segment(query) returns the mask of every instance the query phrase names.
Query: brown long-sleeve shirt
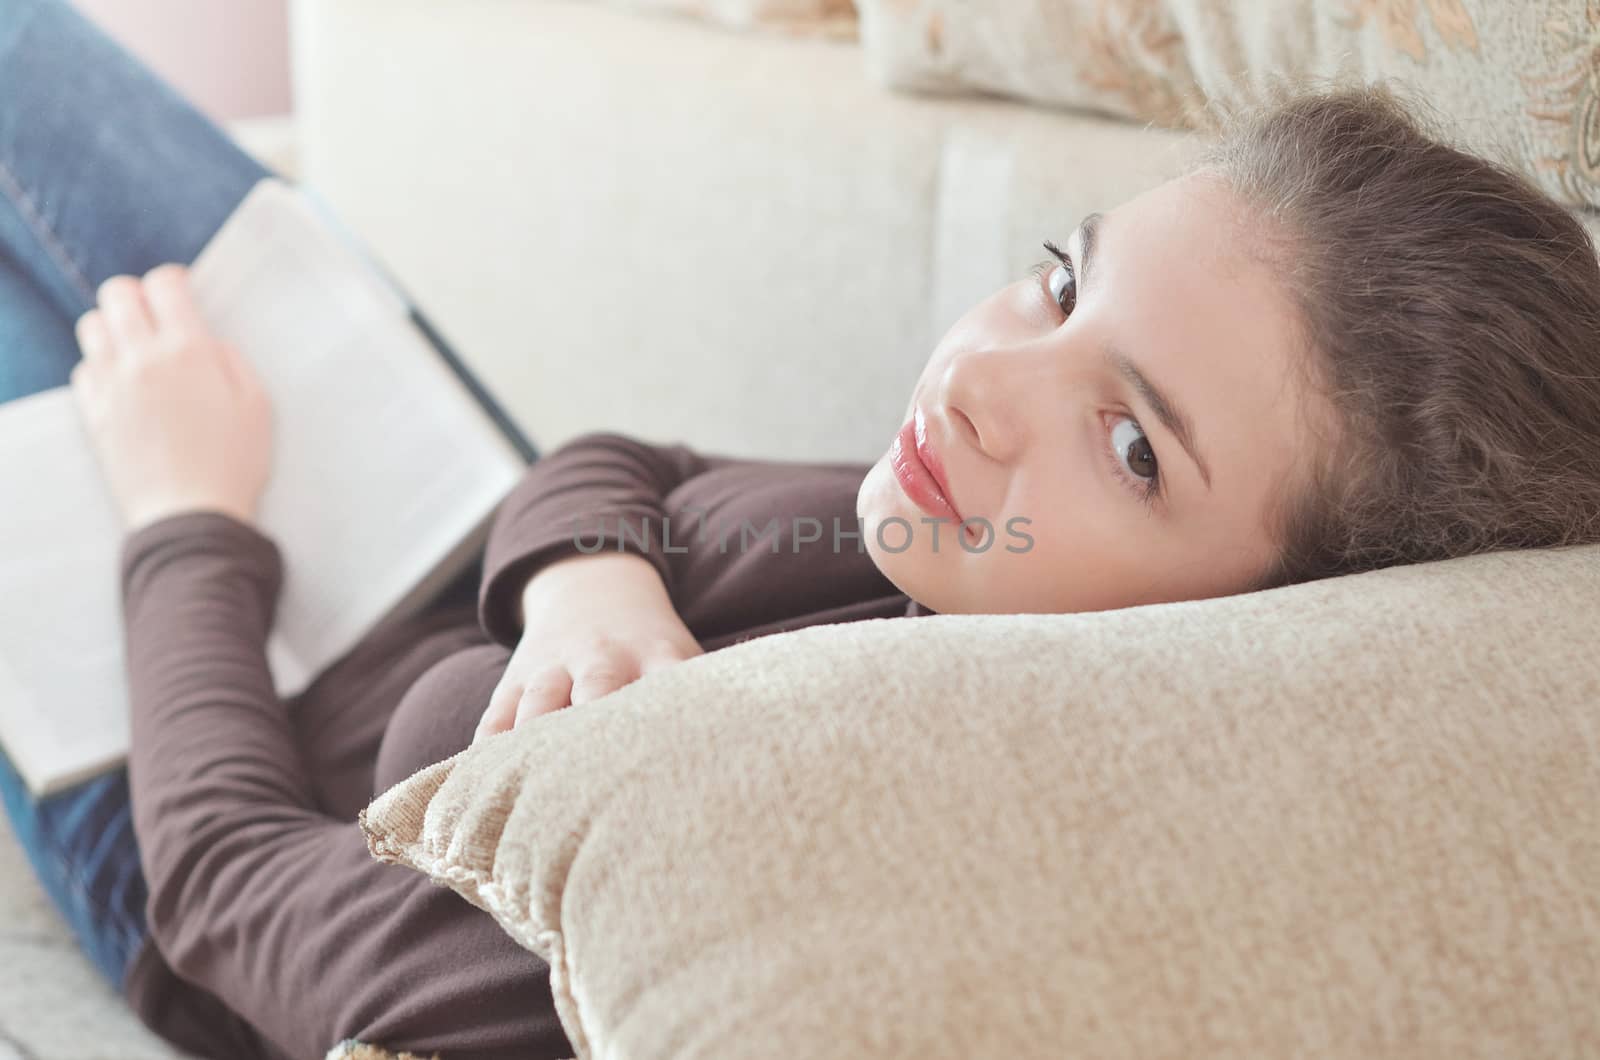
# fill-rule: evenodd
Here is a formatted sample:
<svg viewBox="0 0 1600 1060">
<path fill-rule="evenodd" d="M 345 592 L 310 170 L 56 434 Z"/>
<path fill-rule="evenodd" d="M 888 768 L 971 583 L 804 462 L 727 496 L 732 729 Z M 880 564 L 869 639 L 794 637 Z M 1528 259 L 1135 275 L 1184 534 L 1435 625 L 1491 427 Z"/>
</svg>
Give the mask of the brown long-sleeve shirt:
<svg viewBox="0 0 1600 1060">
<path fill-rule="evenodd" d="M 932 614 L 889 583 L 860 546 L 854 500 L 867 465 L 741 460 L 596 431 L 539 458 L 496 512 L 481 562 L 419 615 L 372 634 L 291 700 L 276 697 L 265 653 L 286 559 L 259 529 L 216 511 L 178 513 L 127 534 L 122 553 L 122 588 L 132 715 L 131 787 L 134 821 L 149 889 L 150 939 L 136 957 L 126 986 L 131 1005 L 149 1027 L 197 1055 L 235 1060 L 318 1060 L 337 1042 L 350 1039 L 457 1060 L 572 1056 L 551 999 L 548 965 L 512 941 L 487 914 L 413 870 L 372 860 L 355 816 L 379 791 L 466 747 L 520 636 L 517 605 L 527 580 L 543 563 L 599 545 L 645 555 L 662 575 L 675 607 L 706 652 L 765 634 L 825 623 Z"/>
</svg>

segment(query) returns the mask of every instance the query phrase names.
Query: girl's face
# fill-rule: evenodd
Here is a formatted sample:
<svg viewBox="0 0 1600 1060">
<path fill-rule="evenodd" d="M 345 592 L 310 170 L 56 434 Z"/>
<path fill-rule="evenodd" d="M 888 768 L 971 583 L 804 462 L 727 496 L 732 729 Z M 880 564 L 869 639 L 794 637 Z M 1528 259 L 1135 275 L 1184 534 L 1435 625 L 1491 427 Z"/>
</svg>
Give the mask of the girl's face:
<svg viewBox="0 0 1600 1060">
<path fill-rule="evenodd" d="M 1241 591 L 1266 568 L 1275 551 L 1264 522 L 1269 500 L 1319 438 L 1313 424 L 1330 424 L 1326 406 L 1303 393 L 1293 366 L 1300 342 L 1296 316 L 1267 267 L 1245 251 L 1239 199 L 1214 180 L 1190 175 L 1162 185 L 1080 226 L 1060 248 L 1065 254 L 971 309 L 939 342 L 914 389 L 900 434 L 863 480 L 856 502 L 868 551 L 883 574 L 912 598 L 940 613 L 1066 613 L 1226 595 Z M 968 526 L 962 533 L 946 502 Z M 908 490 L 896 467 L 913 480 Z"/>
</svg>

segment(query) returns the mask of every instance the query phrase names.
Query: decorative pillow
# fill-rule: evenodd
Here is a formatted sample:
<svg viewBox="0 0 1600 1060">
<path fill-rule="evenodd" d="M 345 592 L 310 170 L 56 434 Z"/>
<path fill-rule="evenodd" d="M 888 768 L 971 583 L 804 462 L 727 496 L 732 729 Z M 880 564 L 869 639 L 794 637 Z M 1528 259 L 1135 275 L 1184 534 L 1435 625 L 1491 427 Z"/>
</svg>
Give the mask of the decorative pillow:
<svg viewBox="0 0 1600 1060">
<path fill-rule="evenodd" d="M 382 1048 L 351 1039 L 340 1042 L 326 1054 L 324 1060 L 441 1060 L 437 1053 L 427 1058 L 408 1052 L 396 1054 Z"/>
<path fill-rule="evenodd" d="M 549 962 L 560 1016 L 579 1058 L 887 1057 L 1436 1056 L 1580 1055 L 1600 1033 L 1600 660 L 1591 648 L 1600 600 L 1600 546 L 1482 555 L 1222 598 L 1076 615 L 944 615 L 819 626 L 761 638 L 692 659 L 463 751 L 386 791 L 360 816 L 375 857 L 413 866 L 491 913 L 516 940 Z"/>
<path fill-rule="evenodd" d="M 1205 101 L 1233 104 L 1261 101 L 1270 76 L 1388 79 L 1413 85 L 1459 129 L 1463 146 L 1516 165 L 1567 204 L 1600 206 L 1600 0 L 1054 0 L 1021 0 L 999 4 L 978 0 L 860 0 L 861 38 L 874 74 L 892 86 L 925 91 L 979 90 L 1097 111 L 1176 128 L 1206 128 Z"/>
</svg>

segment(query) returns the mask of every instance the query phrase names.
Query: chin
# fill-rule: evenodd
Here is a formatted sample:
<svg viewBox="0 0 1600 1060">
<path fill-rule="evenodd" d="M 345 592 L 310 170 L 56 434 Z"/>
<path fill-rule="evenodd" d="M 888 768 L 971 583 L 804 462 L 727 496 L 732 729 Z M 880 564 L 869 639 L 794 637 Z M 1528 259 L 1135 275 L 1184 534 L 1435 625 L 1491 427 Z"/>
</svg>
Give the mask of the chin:
<svg viewBox="0 0 1600 1060">
<path fill-rule="evenodd" d="M 867 551 L 880 573 L 900 591 L 908 596 L 923 602 L 932 609 L 937 610 L 927 599 L 927 573 L 919 557 L 912 552 L 890 553 L 882 551 L 869 538 Z"/>
<path fill-rule="evenodd" d="M 938 563 L 944 559 L 947 548 L 956 547 L 947 527 L 941 531 L 940 553 L 936 555 L 925 547 L 930 529 L 920 521 L 924 514 L 900 489 L 885 454 L 867 473 L 858 491 L 856 513 L 860 520 L 866 552 L 880 572 L 899 590 L 935 610 L 942 610 L 933 602 L 938 596 Z M 879 547 L 876 534 L 879 523 L 892 516 L 900 516 L 913 527 L 912 547 L 897 553 Z M 898 529 L 891 532 L 891 543 L 900 541 Z"/>
<path fill-rule="evenodd" d="M 920 512 L 903 491 L 895 479 L 887 451 L 866 473 L 858 490 L 855 513 L 862 522 L 862 530 L 869 548 L 875 548 L 877 525 L 891 516 L 906 518 L 915 525 Z"/>
</svg>

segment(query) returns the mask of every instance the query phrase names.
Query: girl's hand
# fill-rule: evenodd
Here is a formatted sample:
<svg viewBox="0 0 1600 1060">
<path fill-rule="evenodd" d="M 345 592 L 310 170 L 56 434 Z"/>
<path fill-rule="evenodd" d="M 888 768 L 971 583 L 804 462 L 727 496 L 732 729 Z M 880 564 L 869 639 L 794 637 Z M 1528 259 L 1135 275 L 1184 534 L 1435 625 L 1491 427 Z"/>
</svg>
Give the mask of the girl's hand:
<svg viewBox="0 0 1600 1060">
<path fill-rule="evenodd" d="M 187 268 L 176 263 L 159 266 L 143 278 L 116 275 L 100 286 L 97 306 L 78 319 L 75 332 L 84 357 L 71 371 L 71 385 L 101 467 L 129 532 L 171 514 L 194 509 L 218 510 L 251 523 L 270 476 L 272 446 L 271 403 L 252 365 L 237 349 L 211 333 L 192 297 Z"/>
<path fill-rule="evenodd" d="M 675 610 L 660 576 L 650 562 L 637 554 L 601 553 L 564 557 L 545 566 L 530 581 L 523 595 L 524 631 L 474 735 L 473 744 L 491 734 L 507 731 L 534 717 L 599 698 L 651 672 L 704 653 Z"/>
</svg>

